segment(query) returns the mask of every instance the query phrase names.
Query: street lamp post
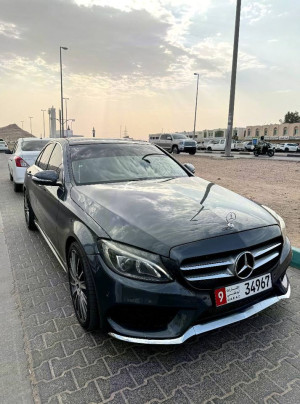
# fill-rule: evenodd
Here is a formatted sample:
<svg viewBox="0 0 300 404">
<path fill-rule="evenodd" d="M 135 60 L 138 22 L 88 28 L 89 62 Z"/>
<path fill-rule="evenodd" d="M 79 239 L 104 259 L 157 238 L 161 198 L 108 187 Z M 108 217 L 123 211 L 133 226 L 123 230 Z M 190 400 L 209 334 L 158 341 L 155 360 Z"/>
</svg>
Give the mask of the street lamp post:
<svg viewBox="0 0 300 404">
<path fill-rule="evenodd" d="M 44 114 L 46 110 L 41 109 L 41 110 L 43 113 L 43 136 L 45 139 L 45 119 Z"/>
<path fill-rule="evenodd" d="M 67 120 L 68 122 L 67 115 L 67 101 L 70 99 L 65 97 L 63 99 L 65 100 L 65 104 L 66 114 L 66 121 L 65 119 L 66 127 L 66 132 L 67 130 L 68 132 Z M 68 134 L 68 133 L 67 131 L 67 136 Z"/>
<path fill-rule="evenodd" d="M 22 125 L 22 129 L 23 129 L 23 125 L 24 121 L 21 121 Z"/>
<path fill-rule="evenodd" d="M 32 121 L 33 117 L 29 117 L 30 121 L 30 129 L 32 135 Z"/>
<path fill-rule="evenodd" d="M 240 23 L 241 0 L 237 0 L 236 11 L 235 29 L 234 40 L 233 54 L 232 67 L 231 80 L 230 97 L 228 117 L 228 122 L 226 138 L 225 153 L 225 157 L 230 157 L 231 151 L 232 132 L 234 112 L 235 91 L 236 83 L 237 62 L 238 54 L 239 31 Z"/>
<path fill-rule="evenodd" d="M 198 91 L 199 77 L 199 73 L 195 73 L 193 74 L 197 76 L 197 86 L 196 95 L 195 110 L 194 121 L 193 138 L 195 139 L 196 122 L 197 112 L 197 107 Z"/>
<path fill-rule="evenodd" d="M 62 72 L 62 49 L 64 50 L 68 50 L 68 48 L 66 47 L 61 47 L 60 45 L 60 70 L 61 88 L 61 123 L 60 121 L 61 129 L 61 137 L 64 137 L 64 132 L 63 115 L 63 89 Z"/>
</svg>

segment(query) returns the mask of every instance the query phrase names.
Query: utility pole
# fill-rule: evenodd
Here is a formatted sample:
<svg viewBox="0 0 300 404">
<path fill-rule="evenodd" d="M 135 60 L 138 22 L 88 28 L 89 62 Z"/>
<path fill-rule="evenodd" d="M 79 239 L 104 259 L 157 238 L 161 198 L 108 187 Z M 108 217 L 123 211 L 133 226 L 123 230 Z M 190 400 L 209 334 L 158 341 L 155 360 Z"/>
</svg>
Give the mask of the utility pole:
<svg viewBox="0 0 300 404">
<path fill-rule="evenodd" d="M 32 118 L 34 117 L 29 117 L 30 121 L 30 129 L 32 135 Z"/>
<path fill-rule="evenodd" d="M 93 126 L 92 135 L 94 139 L 95 136 L 95 128 Z"/>
<path fill-rule="evenodd" d="M 42 109 L 41 111 L 43 112 L 43 134 L 44 136 L 43 137 L 45 138 L 45 121 L 44 112 L 47 111 Z"/>
<path fill-rule="evenodd" d="M 195 134 L 196 124 L 197 108 L 198 91 L 199 77 L 199 73 L 195 73 L 193 74 L 197 76 L 197 85 L 196 96 L 195 109 L 194 122 L 193 137 L 195 140 Z"/>
<path fill-rule="evenodd" d="M 24 121 L 21 121 L 22 125 L 22 129 L 23 129 L 23 125 Z"/>
<path fill-rule="evenodd" d="M 66 115 L 66 121 L 65 119 L 66 126 L 66 130 L 68 131 L 68 127 L 67 120 L 68 122 L 67 115 L 67 101 L 70 99 L 65 97 L 63 98 L 65 101 Z M 68 136 L 68 132 L 67 132 L 67 136 Z"/>
<path fill-rule="evenodd" d="M 62 70 L 62 49 L 64 50 L 68 50 L 68 48 L 66 47 L 61 47 L 60 45 L 60 72 L 61 90 L 61 122 L 60 120 L 61 126 L 60 133 L 60 137 L 64 137 L 64 130 L 63 113 L 63 87 Z"/>
<path fill-rule="evenodd" d="M 230 96 L 229 108 L 228 117 L 228 122 L 226 138 L 225 153 L 225 157 L 230 157 L 231 154 L 232 131 L 234 112 L 235 93 L 236 81 L 237 63 L 238 53 L 239 32 L 240 24 L 241 0 L 237 0 L 236 11 L 235 29 L 234 40 L 232 67 L 231 81 Z"/>
</svg>

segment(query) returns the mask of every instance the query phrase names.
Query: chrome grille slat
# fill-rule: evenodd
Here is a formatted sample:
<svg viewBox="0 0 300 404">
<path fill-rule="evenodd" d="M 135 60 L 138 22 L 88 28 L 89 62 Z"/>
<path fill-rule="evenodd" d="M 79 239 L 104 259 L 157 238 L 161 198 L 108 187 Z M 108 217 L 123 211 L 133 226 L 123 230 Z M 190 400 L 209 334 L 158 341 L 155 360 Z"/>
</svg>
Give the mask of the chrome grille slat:
<svg viewBox="0 0 300 404">
<path fill-rule="evenodd" d="M 270 251 L 275 248 L 280 246 L 281 244 L 282 243 L 278 243 L 276 244 L 275 244 L 266 248 L 263 250 L 254 250 L 252 253 L 255 258 L 260 256 Z"/>
<path fill-rule="evenodd" d="M 235 277 L 234 272 L 234 263 L 241 250 L 239 250 L 229 255 L 221 257 L 219 256 L 215 259 L 207 257 L 201 263 L 201 258 L 195 259 L 196 262 L 189 264 L 182 265 L 180 268 L 184 277 L 189 283 L 197 285 L 197 282 L 202 282 L 206 285 L 214 285 L 210 282 L 217 281 L 222 282 L 222 279 L 229 281 L 230 279 Z M 282 243 L 274 240 L 266 243 L 259 248 L 255 247 L 245 249 L 253 254 L 255 261 L 253 273 L 255 275 L 259 274 L 259 271 L 264 271 L 266 270 L 275 264 L 275 260 L 280 256 Z"/>
<path fill-rule="evenodd" d="M 184 271 L 188 271 L 198 269 L 212 268 L 220 266 L 225 266 L 233 264 L 233 261 L 229 260 L 227 261 L 222 261 L 214 263 L 199 264 L 188 266 L 189 265 L 183 266 L 182 265 L 181 270 Z"/>
</svg>

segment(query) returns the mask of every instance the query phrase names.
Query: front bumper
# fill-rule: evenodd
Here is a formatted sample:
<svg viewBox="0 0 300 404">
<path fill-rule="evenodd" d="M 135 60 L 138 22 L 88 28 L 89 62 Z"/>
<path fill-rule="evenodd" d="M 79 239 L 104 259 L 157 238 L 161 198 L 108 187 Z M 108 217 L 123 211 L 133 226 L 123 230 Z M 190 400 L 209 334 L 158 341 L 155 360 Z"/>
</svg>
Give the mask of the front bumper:
<svg viewBox="0 0 300 404">
<path fill-rule="evenodd" d="M 191 153 L 189 152 L 193 153 L 196 152 L 197 148 L 196 146 L 189 146 L 179 145 L 179 150 L 182 152 L 186 152 Z"/>
<path fill-rule="evenodd" d="M 287 241 L 283 247 L 279 263 L 271 270 L 273 285 L 272 289 L 238 302 L 228 304 L 226 310 L 215 307 L 214 298 L 211 290 L 197 290 L 189 287 L 177 279 L 172 282 L 159 284 L 134 280 L 118 275 L 107 268 L 99 255 L 90 255 L 89 257 L 94 276 L 94 280 L 101 316 L 101 328 L 112 336 L 121 340 L 147 344 L 179 344 L 191 337 L 247 318 L 276 303 L 281 300 L 289 297 L 290 293 L 289 281 L 285 274 L 291 259 L 291 244 Z"/>
</svg>

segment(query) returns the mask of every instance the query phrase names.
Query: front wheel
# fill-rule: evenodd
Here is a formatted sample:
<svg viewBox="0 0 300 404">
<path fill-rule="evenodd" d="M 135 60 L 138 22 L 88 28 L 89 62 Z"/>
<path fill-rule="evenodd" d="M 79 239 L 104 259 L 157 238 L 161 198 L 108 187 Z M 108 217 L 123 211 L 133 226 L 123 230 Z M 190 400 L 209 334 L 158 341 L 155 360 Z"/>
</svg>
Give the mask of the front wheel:
<svg viewBox="0 0 300 404">
<path fill-rule="evenodd" d="M 190 156 L 191 155 L 195 155 L 196 154 L 196 150 L 192 151 L 189 151 Z"/>
<path fill-rule="evenodd" d="M 268 155 L 269 157 L 273 157 L 274 155 L 274 150 L 268 150 Z"/>
<path fill-rule="evenodd" d="M 285 152 L 289 152 L 289 148 L 286 147 L 284 150 Z"/>
<path fill-rule="evenodd" d="M 76 316 L 81 326 L 85 329 L 91 331 L 95 330 L 99 328 L 99 316 L 96 295 L 88 260 L 81 246 L 77 242 L 73 242 L 70 247 L 68 253 L 68 268 L 69 282 L 72 301 Z"/>
<path fill-rule="evenodd" d="M 26 193 L 25 191 L 24 194 L 24 211 L 25 219 L 27 227 L 31 230 L 35 230 L 36 229 L 35 220 L 34 222 L 35 217 L 30 202 Z"/>
<path fill-rule="evenodd" d="M 180 153 L 179 150 L 177 146 L 173 146 L 172 151 L 173 154 L 179 154 Z"/>
</svg>

